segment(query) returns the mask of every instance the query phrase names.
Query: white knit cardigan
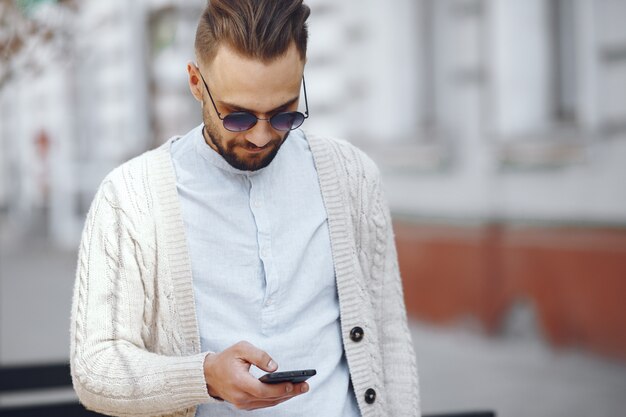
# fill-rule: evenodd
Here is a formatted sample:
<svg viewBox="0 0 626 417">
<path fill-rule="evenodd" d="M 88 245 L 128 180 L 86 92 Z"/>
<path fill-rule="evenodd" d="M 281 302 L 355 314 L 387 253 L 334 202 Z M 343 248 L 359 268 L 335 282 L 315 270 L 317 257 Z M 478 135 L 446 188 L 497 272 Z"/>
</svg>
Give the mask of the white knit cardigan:
<svg viewBox="0 0 626 417">
<path fill-rule="evenodd" d="M 127 416 L 194 416 L 196 405 L 215 400 L 208 395 L 203 372 L 205 352 L 201 353 L 189 256 L 170 151 L 171 141 L 124 164 L 109 174 L 100 186 L 88 214 L 79 251 L 71 320 L 71 368 L 74 387 L 82 403 L 88 408 L 104 414 Z M 378 170 L 370 159 L 346 142 L 307 135 L 318 173 L 323 198 L 327 213 L 340 307 L 342 336 L 353 386 L 362 416 L 419 416 L 420 410 L 416 361 L 408 328 L 389 212 L 381 190 Z M 357 342 L 350 339 L 350 332 L 356 325 L 364 329 L 364 338 Z M 364 398 L 368 388 L 376 391 L 375 401 L 370 405 Z M 303 415 L 317 416 L 315 410 L 303 410 Z"/>
</svg>

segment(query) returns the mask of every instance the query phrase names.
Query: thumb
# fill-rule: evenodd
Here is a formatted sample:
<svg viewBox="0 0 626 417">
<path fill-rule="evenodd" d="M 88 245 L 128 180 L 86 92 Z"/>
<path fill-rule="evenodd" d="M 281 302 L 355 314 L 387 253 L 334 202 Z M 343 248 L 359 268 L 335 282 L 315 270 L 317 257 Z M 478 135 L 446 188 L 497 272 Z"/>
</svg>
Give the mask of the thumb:
<svg viewBox="0 0 626 417">
<path fill-rule="evenodd" d="M 262 350 L 256 347 L 248 342 L 241 342 L 237 344 L 239 352 L 240 358 L 250 363 L 267 372 L 274 372 L 278 367 L 277 363 L 271 358 L 269 354 Z"/>
</svg>

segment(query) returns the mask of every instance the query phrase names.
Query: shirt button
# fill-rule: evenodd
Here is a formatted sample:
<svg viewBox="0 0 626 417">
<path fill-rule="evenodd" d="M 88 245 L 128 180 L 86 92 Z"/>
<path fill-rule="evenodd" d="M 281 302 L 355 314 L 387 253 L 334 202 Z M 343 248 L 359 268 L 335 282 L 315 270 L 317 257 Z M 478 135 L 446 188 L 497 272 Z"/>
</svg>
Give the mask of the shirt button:
<svg viewBox="0 0 626 417">
<path fill-rule="evenodd" d="M 365 400 L 367 404 L 372 404 L 375 402 L 376 396 L 376 392 L 374 389 L 370 388 L 366 390 L 365 395 Z"/>
<path fill-rule="evenodd" d="M 253 204 L 255 208 L 260 208 L 262 206 L 262 202 L 258 200 L 253 203 Z"/>
<path fill-rule="evenodd" d="M 353 328 L 350 332 L 350 336 L 351 340 L 355 342 L 359 342 L 363 339 L 364 333 L 363 329 L 362 328 L 357 326 Z"/>
<path fill-rule="evenodd" d="M 269 256 L 269 251 L 266 249 L 262 249 L 260 255 L 261 253 L 261 257 L 266 258 Z"/>
<path fill-rule="evenodd" d="M 264 305 L 268 306 L 272 305 L 273 301 L 273 300 L 274 299 L 270 298 L 266 300 L 266 304 Z"/>
</svg>

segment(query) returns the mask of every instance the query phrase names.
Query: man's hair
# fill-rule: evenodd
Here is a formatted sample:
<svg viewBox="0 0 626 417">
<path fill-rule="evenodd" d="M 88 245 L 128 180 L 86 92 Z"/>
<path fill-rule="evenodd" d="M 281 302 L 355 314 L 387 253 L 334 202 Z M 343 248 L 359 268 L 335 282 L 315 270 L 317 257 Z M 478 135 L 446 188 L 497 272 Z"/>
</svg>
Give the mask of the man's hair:
<svg viewBox="0 0 626 417">
<path fill-rule="evenodd" d="M 310 13 L 309 7 L 303 4 L 303 0 L 209 0 L 198 25 L 195 40 L 195 47 L 197 59 L 207 63 L 215 57 L 218 47 L 223 44 L 233 49 L 241 55 L 267 62 L 283 55 L 294 41 L 302 60 L 306 58 L 308 31 L 306 21 Z"/>
</svg>

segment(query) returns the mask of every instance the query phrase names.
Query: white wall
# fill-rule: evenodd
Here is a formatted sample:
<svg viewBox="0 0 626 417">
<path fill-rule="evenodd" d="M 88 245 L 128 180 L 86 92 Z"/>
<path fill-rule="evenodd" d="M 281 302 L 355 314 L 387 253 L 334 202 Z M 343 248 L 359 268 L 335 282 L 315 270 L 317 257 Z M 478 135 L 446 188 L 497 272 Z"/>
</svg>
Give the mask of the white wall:
<svg viewBox="0 0 626 417">
<path fill-rule="evenodd" d="M 483 2 L 482 12 L 476 14 L 460 12 L 458 6 L 463 2 L 437 1 L 439 15 L 435 16 L 448 29 L 439 42 L 438 73 L 444 87 L 439 89 L 438 104 L 449 103 L 447 107 L 436 109 L 454 116 L 439 118 L 439 128 L 450 131 L 450 163 L 422 173 L 417 165 L 394 166 L 393 158 L 379 158 L 393 211 L 420 217 L 479 222 L 495 219 L 525 220 L 546 222 L 626 224 L 626 69 L 626 59 L 602 59 L 610 51 L 625 51 L 626 28 L 618 17 L 626 13 L 626 3 L 612 0 L 595 1 L 576 0 L 577 66 L 573 71 L 578 100 L 577 118 L 564 130 L 559 127 L 563 122 L 555 118 L 553 105 L 554 79 L 552 75 L 550 18 L 547 0 Z M 484 77 L 477 82 L 460 82 L 456 74 L 471 73 L 473 69 Z M 513 155 L 513 165 L 504 155 Z M 419 154 L 420 147 L 412 149 Z"/>
<path fill-rule="evenodd" d="M 556 130 L 551 107 L 554 91 L 549 0 L 514 0 L 486 1 L 430 0 L 431 13 L 425 10 L 426 1 L 397 0 L 390 4 L 366 0 L 311 0 L 309 59 L 306 70 L 311 117 L 304 125 L 306 130 L 346 138 L 370 151 L 381 165 L 393 211 L 429 218 L 438 217 L 479 221 L 497 218 L 626 223 L 625 132 L 614 129 L 626 120 L 626 63 L 615 56 L 626 43 L 626 30 L 620 18 L 626 5 L 618 0 L 575 0 L 576 68 L 570 75 L 576 87 L 577 121 L 569 134 Z M 12 212 L 26 213 L 44 204 L 36 182 L 41 173 L 32 142 L 35 131 L 45 125 L 54 135 L 52 182 L 51 210 L 57 230 L 52 233 L 60 241 L 77 241 L 83 214 L 76 207 L 85 209 L 101 179 L 112 167 L 196 123 L 200 117 L 185 83 L 184 64 L 191 54 L 194 25 L 189 10 L 202 8 L 204 0 L 182 8 L 177 2 L 158 0 L 135 1 L 85 1 L 77 23 L 75 70 L 55 69 L 54 65 L 38 80 L 18 80 L 3 92 L 4 108 L 13 113 L 1 115 L 0 143 L 5 154 L 0 165 L 1 172 L 18 171 L 16 179 L 0 181 L 0 202 L 7 201 Z M 181 9 L 178 41 L 150 62 L 147 26 L 152 12 L 170 4 Z M 548 155 L 545 164 L 511 166 L 502 155 L 518 145 L 526 152 Z M 432 24 L 432 50 L 423 49 L 425 18 Z M 163 127 L 156 140 L 151 119 L 160 119 Z M 430 114 L 435 122 L 427 131 L 421 124 Z M 154 93 L 150 91 L 150 79 L 161 87 Z M 421 165 L 431 151 L 436 155 L 428 164 Z M 570 157 L 558 156 L 570 149 Z M 431 65 L 435 70 L 425 79 Z"/>
</svg>

